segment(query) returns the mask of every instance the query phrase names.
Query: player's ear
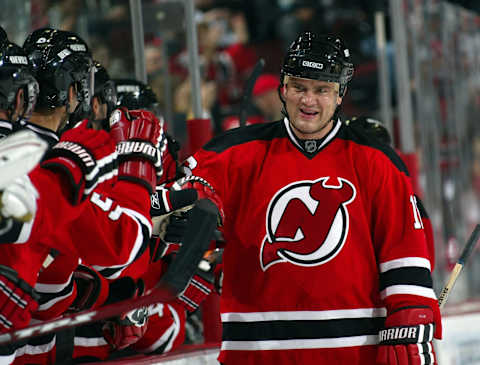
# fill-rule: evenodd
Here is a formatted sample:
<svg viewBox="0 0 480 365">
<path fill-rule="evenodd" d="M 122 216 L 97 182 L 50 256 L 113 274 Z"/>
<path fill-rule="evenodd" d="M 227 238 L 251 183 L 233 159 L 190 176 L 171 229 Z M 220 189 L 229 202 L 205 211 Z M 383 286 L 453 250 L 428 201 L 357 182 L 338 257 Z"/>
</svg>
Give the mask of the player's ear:
<svg viewBox="0 0 480 365">
<path fill-rule="evenodd" d="M 70 110 L 67 110 L 67 113 L 73 113 L 75 110 L 78 104 L 78 101 L 77 88 L 75 84 L 71 84 L 68 89 L 68 105 L 70 106 Z"/>
<path fill-rule="evenodd" d="M 15 106 L 15 114 L 18 116 L 23 115 L 23 112 L 24 114 L 26 108 L 26 104 L 24 90 L 20 88 L 17 93 L 16 95 Z"/>
<path fill-rule="evenodd" d="M 341 97 L 339 92 L 337 95 L 337 105 L 340 105 L 342 103 L 343 97 L 342 95 Z M 343 95 L 345 95 L 347 90 L 347 89 L 346 85 L 344 89 Z"/>
<path fill-rule="evenodd" d="M 94 96 L 92 99 L 92 109 L 94 116 L 97 116 L 100 112 L 100 103 L 97 96 Z"/>
</svg>

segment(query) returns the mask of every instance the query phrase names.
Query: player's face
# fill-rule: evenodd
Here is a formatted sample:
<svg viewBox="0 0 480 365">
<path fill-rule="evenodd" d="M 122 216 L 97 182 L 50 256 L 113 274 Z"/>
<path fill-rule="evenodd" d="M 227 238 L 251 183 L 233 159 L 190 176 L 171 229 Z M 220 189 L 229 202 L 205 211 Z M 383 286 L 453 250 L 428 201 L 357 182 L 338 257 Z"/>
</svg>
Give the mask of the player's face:
<svg viewBox="0 0 480 365">
<path fill-rule="evenodd" d="M 339 84 L 330 82 L 293 77 L 289 77 L 284 88 L 284 96 L 287 110 L 293 130 L 298 137 L 302 139 L 318 139 L 324 137 L 329 131 L 333 124 L 332 118 L 336 108 L 340 104 L 342 100 L 338 92 L 339 88 Z"/>
</svg>

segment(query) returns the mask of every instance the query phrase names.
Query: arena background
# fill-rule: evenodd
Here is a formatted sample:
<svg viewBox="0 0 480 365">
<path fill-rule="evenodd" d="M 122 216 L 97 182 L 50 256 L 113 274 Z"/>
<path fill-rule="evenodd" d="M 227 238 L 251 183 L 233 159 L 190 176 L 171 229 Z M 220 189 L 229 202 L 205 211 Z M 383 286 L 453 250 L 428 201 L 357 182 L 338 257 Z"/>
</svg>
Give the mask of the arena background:
<svg viewBox="0 0 480 365">
<path fill-rule="evenodd" d="M 392 134 L 395 147 L 402 153 L 414 178 L 414 185 L 425 204 L 433 223 L 436 249 L 435 291 L 440 292 L 465 242 L 476 224 L 480 222 L 480 125 L 478 119 L 480 108 L 480 2 L 475 0 L 450 2 L 431 0 L 352 1 L 316 0 L 252 0 L 246 1 L 224 0 L 151 0 L 3 0 L 0 25 L 5 28 L 11 40 L 21 45 L 29 31 L 46 26 L 75 31 L 87 41 L 96 60 L 100 61 L 114 78 L 136 78 L 149 83 L 156 93 L 172 134 L 182 143 L 186 134 L 185 117 L 209 115 L 218 134 L 228 118 L 238 118 L 245 82 L 258 59 L 265 59 L 264 73 L 278 75 L 284 50 L 300 30 L 308 29 L 340 35 L 350 48 L 355 66 L 355 74 L 344 102 L 343 113 L 347 118 L 363 115 L 381 120 Z M 480 315 L 478 301 L 480 294 L 480 256 L 476 248 L 448 299 L 445 309 L 444 340 L 436 343 L 440 364 L 480 364 Z M 188 342 L 181 352 L 163 356 L 118 360 L 111 363 L 129 363 L 214 364 L 220 338 L 218 323 L 218 296 L 210 298 L 196 317 L 190 320 Z M 253 102 L 248 106 L 249 116 L 254 116 L 256 106 Z"/>
</svg>

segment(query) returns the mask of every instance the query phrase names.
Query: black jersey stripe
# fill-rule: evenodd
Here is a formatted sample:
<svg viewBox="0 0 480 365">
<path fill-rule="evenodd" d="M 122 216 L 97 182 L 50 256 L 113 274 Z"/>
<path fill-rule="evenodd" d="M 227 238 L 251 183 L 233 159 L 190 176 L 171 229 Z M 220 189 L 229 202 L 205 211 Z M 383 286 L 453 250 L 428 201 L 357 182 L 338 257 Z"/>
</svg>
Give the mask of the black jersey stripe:
<svg viewBox="0 0 480 365">
<path fill-rule="evenodd" d="M 420 286 L 428 288 L 432 288 L 433 284 L 430 271 L 426 268 L 414 267 L 403 267 L 390 270 L 380 274 L 380 291 L 381 291 L 390 286 L 397 285 L 413 285 Z"/>
<path fill-rule="evenodd" d="M 375 318 L 336 319 L 330 320 L 303 320 L 281 321 L 241 322 L 222 322 L 223 332 L 222 341 L 251 341 L 274 340 L 311 339 L 339 338 L 353 336 L 377 335 L 380 329 L 382 329 L 384 324 L 384 318 L 379 317 Z"/>
<path fill-rule="evenodd" d="M 73 277 L 71 277 L 68 284 L 60 291 L 58 292 L 50 293 L 37 291 L 40 296 L 39 302 L 40 306 L 44 305 L 49 302 L 57 299 L 58 298 L 66 297 L 67 296 L 71 293 L 73 292 L 73 288 L 74 282 Z"/>
</svg>

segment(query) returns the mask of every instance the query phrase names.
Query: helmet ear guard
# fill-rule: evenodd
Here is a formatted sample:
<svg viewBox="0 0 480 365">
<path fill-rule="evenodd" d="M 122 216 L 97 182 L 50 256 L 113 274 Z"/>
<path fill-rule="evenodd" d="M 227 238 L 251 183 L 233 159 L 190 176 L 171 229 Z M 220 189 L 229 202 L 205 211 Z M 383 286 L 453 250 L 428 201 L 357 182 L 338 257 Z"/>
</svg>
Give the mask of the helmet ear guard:
<svg viewBox="0 0 480 365">
<path fill-rule="evenodd" d="M 107 105 L 107 118 L 111 113 L 117 106 L 117 96 L 115 84 L 109 75 L 106 69 L 98 61 L 94 61 L 94 89 L 93 96 L 96 96 L 100 102 Z"/>
<path fill-rule="evenodd" d="M 6 110 L 9 114 L 11 119 L 17 106 L 18 93 L 23 90 L 23 112 L 16 117 L 16 120 L 10 121 L 14 122 L 24 117 L 29 117 L 35 105 L 38 96 L 39 90 L 38 84 L 32 74 L 31 65 L 28 61 L 27 55 L 22 48 L 7 40 L 0 44 L 0 109 Z"/>
</svg>

